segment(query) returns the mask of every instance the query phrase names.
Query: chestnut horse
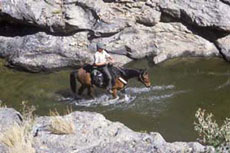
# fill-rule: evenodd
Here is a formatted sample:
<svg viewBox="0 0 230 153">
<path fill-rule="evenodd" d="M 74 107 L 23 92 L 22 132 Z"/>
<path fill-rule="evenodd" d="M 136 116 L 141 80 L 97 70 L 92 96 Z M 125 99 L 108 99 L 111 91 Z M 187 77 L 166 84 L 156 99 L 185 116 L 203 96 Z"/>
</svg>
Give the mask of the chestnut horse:
<svg viewBox="0 0 230 153">
<path fill-rule="evenodd" d="M 151 85 L 151 84 L 148 72 L 146 70 L 138 69 L 132 69 L 122 68 L 122 72 L 124 73 L 120 73 L 121 80 L 119 77 L 115 78 L 115 82 L 112 88 L 112 92 L 113 98 L 117 98 L 117 92 L 125 87 L 129 79 L 134 78 L 138 78 L 138 82 L 139 81 L 145 85 L 146 87 L 150 87 Z M 76 77 L 79 82 L 80 82 L 81 86 L 78 91 L 78 94 L 81 95 L 85 89 L 88 89 L 88 95 L 94 97 L 93 94 L 93 90 L 94 84 L 92 83 L 92 79 L 90 73 L 85 70 L 84 68 L 81 68 L 76 71 L 71 72 L 70 77 L 70 83 L 71 89 L 74 94 L 76 94 Z"/>
</svg>

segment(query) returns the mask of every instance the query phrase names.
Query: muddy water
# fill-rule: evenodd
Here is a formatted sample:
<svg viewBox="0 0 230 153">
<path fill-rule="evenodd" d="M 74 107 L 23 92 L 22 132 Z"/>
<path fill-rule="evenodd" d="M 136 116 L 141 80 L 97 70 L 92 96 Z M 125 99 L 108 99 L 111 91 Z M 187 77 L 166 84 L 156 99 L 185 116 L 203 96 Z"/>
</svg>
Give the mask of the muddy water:
<svg viewBox="0 0 230 153">
<path fill-rule="evenodd" d="M 189 58 L 175 59 L 158 65 L 153 65 L 145 60 L 131 63 L 126 67 L 140 68 L 147 67 L 151 76 L 152 86 L 148 89 L 134 79 L 130 81 L 125 93 L 121 94 L 119 100 L 111 101 L 109 96 L 98 90 L 96 92 L 97 98 L 93 100 L 85 98 L 80 100 L 74 100 L 71 95 L 69 88 L 69 74 L 70 70 L 67 70 L 50 74 L 31 74 L 8 69 L 0 66 L 0 99 L 9 106 L 20 110 L 22 101 L 28 101 L 28 103 L 36 106 L 38 115 L 48 114 L 49 110 L 55 108 L 61 112 L 65 109 L 67 105 L 71 105 L 74 110 L 79 110 L 94 111 L 102 113 L 110 120 L 122 122 L 133 130 L 146 132 L 153 131 L 160 132 L 167 141 L 191 141 L 195 140 L 197 136 L 193 129 L 194 116 L 195 112 L 199 107 L 204 108 L 215 115 L 215 119 L 221 123 L 225 117 L 230 117 L 230 65 L 221 59 L 214 58 L 210 59 Z"/>
</svg>

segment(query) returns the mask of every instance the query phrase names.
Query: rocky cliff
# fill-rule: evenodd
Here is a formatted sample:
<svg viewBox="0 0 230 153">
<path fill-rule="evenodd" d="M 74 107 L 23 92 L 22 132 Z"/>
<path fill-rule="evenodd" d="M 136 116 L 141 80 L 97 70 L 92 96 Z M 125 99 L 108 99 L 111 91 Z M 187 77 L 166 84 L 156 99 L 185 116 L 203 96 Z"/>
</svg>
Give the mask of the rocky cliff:
<svg viewBox="0 0 230 153">
<path fill-rule="evenodd" d="M 208 0 L 204 1 L 200 0 L 134 0 L 0 0 L 0 57 L 6 58 L 10 65 L 30 71 L 34 72 L 72 66 L 78 66 L 83 64 L 92 62 L 92 56 L 95 51 L 95 43 L 100 42 L 105 44 L 107 49 L 117 60 L 118 64 L 122 65 L 133 60 L 143 58 L 147 56 L 153 57 L 153 62 L 158 63 L 171 58 L 182 56 L 223 56 L 226 60 L 230 60 L 229 47 L 228 43 L 230 30 L 230 17 L 229 13 L 230 7 L 230 2 L 227 0 Z"/>
<path fill-rule="evenodd" d="M 175 153 L 173 152 L 182 153 L 195 153 L 207 152 L 214 153 L 214 148 L 209 146 L 204 146 L 196 142 L 179 142 L 167 143 L 159 133 L 153 132 L 149 134 L 145 133 L 135 132 L 118 122 L 112 122 L 108 120 L 101 114 L 88 112 L 76 112 L 60 117 L 65 121 L 71 122 L 74 127 L 72 133 L 64 134 L 53 133 L 49 128 L 55 116 L 47 116 L 35 118 L 34 122 L 31 122 L 30 129 L 26 128 L 25 127 L 21 134 L 20 130 L 24 125 L 27 120 L 16 111 L 14 109 L 6 108 L 0 108 L 0 152 L 3 153 L 13 152 L 22 153 L 34 153 L 32 152 L 41 153 L 93 153 L 119 153 L 123 152 L 128 153 L 148 153 L 152 152 L 157 153 Z M 15 126 L 20 128 L 16 130 L 15 131 Z M 29 134 L 32 137 L 27 138 Z M 7 131 L 7 134 L 3 134 Z"/>
</svg>

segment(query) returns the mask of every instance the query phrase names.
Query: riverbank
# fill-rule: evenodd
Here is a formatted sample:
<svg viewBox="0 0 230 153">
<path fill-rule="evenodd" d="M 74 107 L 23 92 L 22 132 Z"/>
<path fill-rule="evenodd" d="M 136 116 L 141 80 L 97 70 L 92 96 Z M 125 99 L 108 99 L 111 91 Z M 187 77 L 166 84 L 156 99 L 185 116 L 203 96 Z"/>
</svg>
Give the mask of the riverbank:
<svg viewBox="0 0 230 153">
<path fill-rule="evenodd" d="M 88 153 L 92 152 L 97 153 L 124 152 L 146 153 L 153 152 L 161 153 L 174 152 L 214 152 L 214 148 L 209 146 L 204 146 L 196 142 L 176 142 L 170 143 L 166 142 L 160 134 L 155 132 L 145 133 L 136 132 L 130 129 L 120 122 L 112 122 L 108 120 L 102 115 L 98 113 L 88 112 L 82 112 L 76 111 L 61 117 L 53 116 L 44 116 L 35 118 L 33 122 L 31 122 L 30 129 L 20 135 L 20 139 L 18 139 L 17 131 L 13 131 L 15 126 L 23 127 L 27 120 L 18 112 L 11 108 L 0 108 L 0 127 L 1 135 L 6 137 L 0 139 L 6 141 L 0 141 L 0 153 L 6 153 L 9 151 L 15 150 L 15 147 L 20 150 L 20 143 L 25 152 L 26 149 L 39 153 L 49 153 L 53 152 L 68 153 Z M 72 125 L 65 129 L 70 129 L 72 130 L 67 130 L 63 133 L 59 132 L 55 132 L 50 128 L 52 123 L 56 127 Z M 5 139 L 11 139 L 15 140 L 9 145 Z M 58 124 L 54 123 L 57 119 L 64 121 Z M 23 136 L 27 136 L 31 135 L 30 139 L 24 140 Z M 7 131 L 10 135 L 3 135 Z M 12 130 L 12 132 L 8 131 Z"/>
</svg>

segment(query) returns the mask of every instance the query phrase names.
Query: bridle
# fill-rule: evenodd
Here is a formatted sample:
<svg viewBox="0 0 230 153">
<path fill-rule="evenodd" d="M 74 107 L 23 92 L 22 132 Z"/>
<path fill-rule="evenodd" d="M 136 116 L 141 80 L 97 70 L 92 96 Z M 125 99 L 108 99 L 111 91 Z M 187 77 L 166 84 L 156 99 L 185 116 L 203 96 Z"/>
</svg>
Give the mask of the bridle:
<svg viewBox="0 0 230 153">
<path fill-rule="evenodd" d="M 140 74 L 138 78 L 138 81 L 142 82 L 146 87 L 148 85 L 145 85 L 149 82 L 146 82 L 143 75 L 146 73 L 144 72 Z"/>
<path fill-rule="evenodd" d="M 138 78 L 138 82 L 139 81 L 143 83 L 145 83 L 142 75 L 144 74 L 142 73 L 141 73 Z"/>
</svg>

